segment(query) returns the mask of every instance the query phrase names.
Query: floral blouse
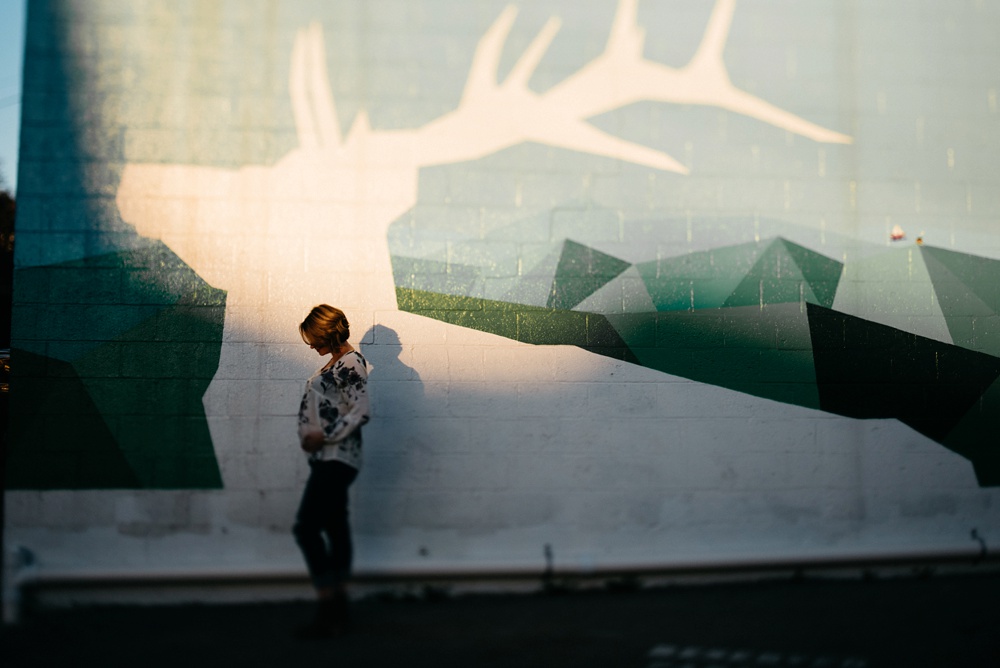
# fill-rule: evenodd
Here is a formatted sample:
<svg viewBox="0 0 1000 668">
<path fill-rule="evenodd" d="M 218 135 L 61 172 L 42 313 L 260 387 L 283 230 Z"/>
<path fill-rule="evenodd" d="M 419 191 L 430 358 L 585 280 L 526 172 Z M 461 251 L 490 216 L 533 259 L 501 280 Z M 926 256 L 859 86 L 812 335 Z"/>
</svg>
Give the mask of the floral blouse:
<svg viewBox="0 0 1000 668">
<path fill-rule="evenodd" d="M 367 361 L 358 351 L 352 351 L 345 354 L 330 366 L 320 370 L 307 381 L 299 412 L 298 429 L 300 440 L 310 433 L 323 433 L 325 447 L 310 456 L 316 460 L 337 460 L 360 470 L 362 455 L 361 426 L 369 421 L 369 400 L 367 392 Z"/>
</svg>

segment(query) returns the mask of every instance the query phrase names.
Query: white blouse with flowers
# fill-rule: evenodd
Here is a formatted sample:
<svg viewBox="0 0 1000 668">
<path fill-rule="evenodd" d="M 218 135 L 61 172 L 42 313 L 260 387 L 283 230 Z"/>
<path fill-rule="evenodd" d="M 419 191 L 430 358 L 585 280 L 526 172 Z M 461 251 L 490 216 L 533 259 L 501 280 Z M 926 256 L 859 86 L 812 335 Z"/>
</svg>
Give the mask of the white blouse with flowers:
<svg viewBox="0 0 1000 668">
<path fill-rule="evenodd" d="M 369 421 L 369 400 L 367 392 L 367 361 L 358 351 L 349 351 L 331 365 L 320 370 L 307 381 L 299 412 L 298 431 L 300 440 L 310 433 L 321 433 L 324 441 L 324 447 L 310 456 L 316 460 L 338 460 L 357 469 L 361 468 L 362 452 L 361 426 Z"/>
</svg>

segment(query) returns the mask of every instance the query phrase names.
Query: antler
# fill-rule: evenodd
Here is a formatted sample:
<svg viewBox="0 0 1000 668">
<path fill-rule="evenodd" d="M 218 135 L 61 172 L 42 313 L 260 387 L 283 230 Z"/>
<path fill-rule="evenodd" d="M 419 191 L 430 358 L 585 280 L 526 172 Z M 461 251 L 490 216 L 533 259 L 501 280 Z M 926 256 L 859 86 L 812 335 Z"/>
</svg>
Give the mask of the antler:
<svg viewBox="0 0 1000 668">
<path fill-rule="evenodd" d="M 679 69 L 646 60 L 642 56 L 645 32 L 635 24 L 637 0 L 620 0 L 608 43 L 603 54 L 547 93 L 553 104 L 575 103 L 585 116 L 592 116 L 642 100 L 713 106 L 744 115 L 820 142 L 831 143 L 852 143 L 852 137 L 816 125 L 735 87 L 730 81 L 723 59 L 723 53 L 735 9 L 735 0 L 717 0 L 703 38 L 690 63 Z"/>
<path fill-rule="evenodd" d="M 307 150 L 335 149 L 366 134 L 369 128 L 367 113 L 363 110 L 358 113 L 345 141 L 341 132 L 326 65 L 326 53 L 322 28 L 319 23 L 313 22 L 306 28 L 297 32 L 292 52 L 289 82 L 289 90 L 300 147 Z"/>
<path fill-rule="evenodd" d="M 456 110 L 419 129 L 419 154 L 425 158 L 424 164 L 438 164 L 478 158 L 524 141 L 530 141 L 613 158 L 675 172 L 688 173 L 687 168 L 666 153 L 624 140 L 601 131 L 586 122 L 590 114 L 573 100 L 553 100 L 549 95 L 539 95 L 528 89 L 528 82 L 559 29 L 560 21 L 554 17 L 549 20 L 519 59 L 503 84 L 496 83 L 497 71 L 502 49 L 517 14 L 517 7 L 507 6 L 484 35 L 477 47 L 461 102 Z"/>
<path fill-rule="evenodd" d="M 339 146 L 342 142 L 325 60 L 325 48 L 321 26 L 314 21 L 308 28 L 298 31 L 291 56 L 292 62 L 289 84 L 289 89 L 300 145 L 308 150 Z"/>
<path fill-rule="evenodd" d="M 735 0 L 717 0 L 698 49 L 687 66 L 677 69 L 643 59 L 645 31 L 636 24 L 637 0 L 620 0 L 604 53 L 541 96 L 528 88 L 528 82 L 561 26 L 558 18 L 551 17 L 521 56 L 503 83 L 497 83 L 497 72 L 504 44 L 517 17 L 517 7 L 507 6 L 479 41 L 458 108 L 415 130 L 371 131 L 365 112 L 360 112 L 345 141 L 341 135 L 327 75 L 321 28 L 316 23 L 298 34 L 293 51 L 290 91 L 302 149 L 344 149 L 360 158 L 364 146 L 393 157 L 401 169 L 477 159 L 514 145 L 529 141 L 621 160 L 686 175 L 689 169 L 666 153 L 607 134 L 586 122 L 593 116 L 643 100 L 712 106 L 742 114 L 820 142 L 851 143 L 851 137 L 813 124 L 733 86 L 722 58 L 735 7 Z"/>
</svg>

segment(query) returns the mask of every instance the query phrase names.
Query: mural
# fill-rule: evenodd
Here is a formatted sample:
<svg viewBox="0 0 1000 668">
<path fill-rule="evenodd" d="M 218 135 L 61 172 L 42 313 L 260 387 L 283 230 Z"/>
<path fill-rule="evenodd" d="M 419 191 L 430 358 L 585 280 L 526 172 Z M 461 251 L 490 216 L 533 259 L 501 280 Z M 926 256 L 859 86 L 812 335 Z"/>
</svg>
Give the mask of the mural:
<svg viewBox="0 0 1000 668">
<path fill-rule="evenodd" d="M 291 56 L 289 87 L 299 146 L 273 166 L 254 166 L 235 170 L 191 165 L 127 164 L 116 195 L 121 217 L 142 236 L 162 241 L 207 282 L 229 292 L 236 304 L 258 299 L 256 278 L 264 274 L 300 304 L 329 300 L 327 286 L 278 253 L 267 238 L 295 239 L 307 248 L 329 246 L 345 229 L 366 228 L 364 252 L 338 256 L 339 270 L 370 277 L 365 288 L 367 306 L 377 308 L 400 307 L 454 323 L 438 314 L 439 307 L 420 297 L 418 308 L 408 294 L 397 295 L 391 277 L 400 275 L 399 237 L 388 228 L 416 206 L 421 168 L 474 160 L 529 141 L 682 174 L 689 168 L 670 155 L 597 129 L 588 119 L 642 100 L 713 107 L 752 118 L 817 142 L 850 143 L 850 137 L 817 125 L 732 86 L 722 57 L 735 6 L 734 0 L 719 0 L 710 15 L 701 43 L 688 64 L 677 69 L 643 58 L 644 33 L 636 24 L 637 0 L 622 0 L 617 7 L 604 53 L 541 95 L 527 85 L 560 27 L 560 19 L 551 16 L 500 83 L 497 76 L 502 51 L 519 10 L 506 6 L 478 42 L 458 108 L 415 129 L 374 130 L 362 108 L 346 134 L 340 131 L 336 103 L 330 87 L 322 29 L 317 23 L 298 32 Z M 571 246 L 557 267 L 558 283 L 546 307 L 569 310 L 613 277 L 601 273 L 630 265 L 607 255 L 595 267 L 596 254 Z M 189 216 L 178 216 L 153 204 L 162 200 L 213 202 L 223 193 L 242 202 L 239 207 L 200 206 Z M 437 266 L 412 265 L 403 278 L 426 292 L 438 273 Z M 513 337 L 534 342 L 576 343 L 545 329 L 542 338 Z M 229 328 L 255 328 L 256 322 L 239 322 L 243 312 L 231 311 L 226 318 Z M 820 267 L 825 282 L 835 281 L 827 265 Z M 635 362 L 634 353 L 612 353 Z M 524 323 L 523 312 L 512 317 Z M 652 364 L 667 371 L 671 365 Z M 287 215 L 273 213 L 286 207 Z"/>
<path fill-rule="evenodd" d="M 42 421 L 57 391 L 69 396 L 83 439 L 34 438 L 28 420 L 13 435 L 7 484 L 10 489 L 215 488 L 225 486 L 227 458 L 255 455 L 244 427 L 209 414 L 258 415 L 266 405 L 257 386 L 276 387 L 296 376 L 278 353 L 303 305 L 349 298 L 372 332 L 380 313 L 399 311 L 524 343 L 580 347 L 599 355 L 741 393 L 851 418 L 893 418 L 972 462 L 980 486 L 1000 485 L 996 442 L 1000 368 L 998 261 L 943 242 L 873 243 L 871 229 L 889 228 L 889 214 L 864 222 L 857 212 L 858 183 L 844 151 L 862 149 L 855 109 L 835 109 L 836 95 L 815 82 L 796 80 L 802 91 L 776 102 L 745 81 L 765 76 L 766 58 L 727 57 L 738 3 L 720 0 L 683 8 L 684 59 L 662 57 L 666 38 L 647 40 L 637 0 L 609 3 L 600 44 L 585 60 L 555 54 L 570 13 L 485 3 L 462 20 L 488 12 L 459 58 L 464 79 L 446 77 L 410 54 L 404 74 L 415 78 L 430 70 L 443 81 L 436 104 L 406 106 L 383 80 L 352 72 L 350 49 L 359 3 L 288 3 L 262 32 L 268 43 L 211 42 L 201 51 L 182 43 L 184 63 L 226 63 L 178 75 L 132 42 L 121 48 L 127 68 L 94 68 L 96 79 L 133 66 L 152 103 L 117 79 L 101 106 L 109 127 L 80 133 L 100 147 L 72 155 L 87 207 L 105 207 L 81 223 L 87 244 L 47 244 L 54 227 L 19 230 L 17 373 L 19 412 Z M 788 216 L 760 212 L 759 182 L 742 183 L 739 169 L 696 158 L 689 137 L 730 133 L 746 143 L 747 171 L 770 169 Z M 248 20 L 235 3 L 213 10 L 191 4 L 176 14 L 216 39 L 215 28 Z M 26 132 L 25 150 L 45 154 L 55 136 L 45 118 Z M 50 79 L 37 85 L 47 97 L 27 110 L 54 108 L 49 97 L 91 84 Z M 677 212 L 687 179 L 695 190 L 715 178 L 720 192 L 691 196 L 695 211 Z M 203 92 L 232 128 L 184 107 Z M 817 201 L 809 224 L 791 214 L 793 190 Z M 807 161 L 818 178 L 835 173 L 850 189 L 795 180 Z M 521 174 L 537 163 L 559 173 L 532 187 Z M 709 114 L 718 127 L 690 116 L 658 117 L 650 109 Z M 833 68 L 826 54 L 808 53 L 800 67 Z M 114 162 L 114 169 L 95 178 L 86 160 Z M 176 142 L 155 137 L 157 123 L 174 126 Z M 259 58 L 274 70 L 235 67 L 242 59 Z M 617 190 L 609 197 L 593 184 L 607 174 Z M 328 31 L 345 15 L 354 18 L 331 40 Z M 779 147 L 769 166 L 759 144 Z M 541 29 L 516 32 L 525 15 Z M 800 66 L 788 55 L 780 62 L 788 73 Z M 199 146 L 200 132 L 222 136 Z M 84 284 L 87 296 L 62 299 Z"/>
</svg>

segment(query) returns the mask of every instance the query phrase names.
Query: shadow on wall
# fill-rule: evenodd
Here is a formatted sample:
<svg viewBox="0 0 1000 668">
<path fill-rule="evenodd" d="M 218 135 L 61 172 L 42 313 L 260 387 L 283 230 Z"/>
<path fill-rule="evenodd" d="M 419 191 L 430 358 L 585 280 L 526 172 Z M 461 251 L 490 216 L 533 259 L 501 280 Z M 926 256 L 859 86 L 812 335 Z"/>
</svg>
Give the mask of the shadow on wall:
<svg viewBox="0 0 1000 668">
<path fill-rule="evenodd" d="M 218 368 L 227 294 L 207 284 L 163 244 L 155 243 L 144 249 L 104 254 L 52 265 L 17 268 L 15 273 L 17 306 L 12 351 L 15 362 L 11 410 L 18 418 L 11 426 L 7 454 L 6 489 L 219 489 L 222 482 L 201 399 Z M 43 428 L 58 414 L 58 428 Z"/>
<path fill-rule="evenodd" d="M 425 396 L 424 385 L 418 372 L 402 360 L 403 347 L 396 331 L 383 325 L 375 325 L 367 330 L 362 339 L 362 351 L 371 368 L 369 391 L 372 402 L 372 421 L 365 429 L 365 452 L 364 469 L 356 486 L 359 490 L 355 508 L 356 530 L 360 533 L 380 533 L 400 525 L 399 509 L 404 507 L 399 498 L 404 480 L 409 487 L 414 483 L 422 468 L 417 460 L 425 449 L 414 423 L 430 413 Z"/>
<path fill-rule="evenodd" d="M 95 186 L 113 193 L 124 165 L 121 126 L 94 132 L 101 116 L 95 108 L 83 108 L 78 91 L 87 91 L 87 101 L 105 94 L 99 67 L 84 67 L 75 49 L 77 22 L 68 19 L 59 3 L 28 3 L 27 45 L 18 200 L 16 267 L 13 280 L 11 414 L 15 416 L 8 437 L 5 482 L 7 490 L 160 489 L 220 489 L 222 481 L 201 400 L 219 364 L 227 293 L 208 284 L 162 243 L 140 237 L 132 226 L 121 220 L 114 198 L 95 196 Z"/>
</svg>

